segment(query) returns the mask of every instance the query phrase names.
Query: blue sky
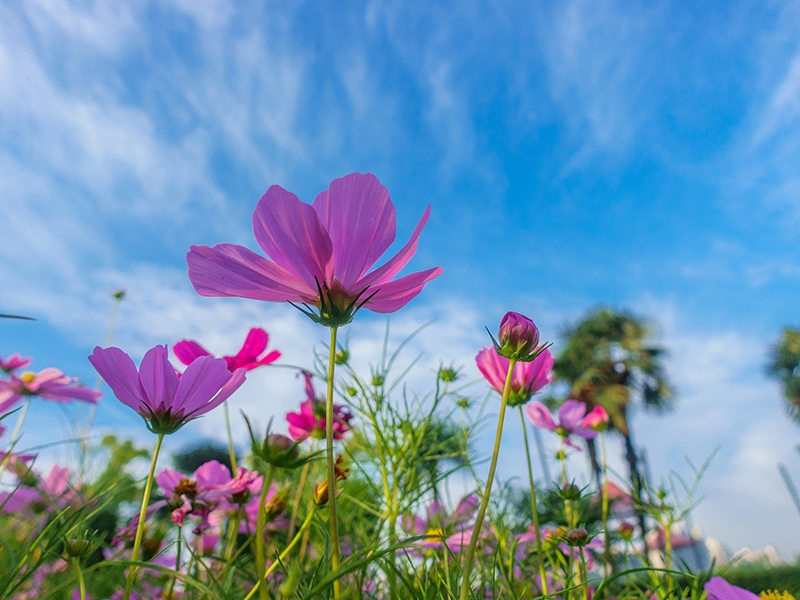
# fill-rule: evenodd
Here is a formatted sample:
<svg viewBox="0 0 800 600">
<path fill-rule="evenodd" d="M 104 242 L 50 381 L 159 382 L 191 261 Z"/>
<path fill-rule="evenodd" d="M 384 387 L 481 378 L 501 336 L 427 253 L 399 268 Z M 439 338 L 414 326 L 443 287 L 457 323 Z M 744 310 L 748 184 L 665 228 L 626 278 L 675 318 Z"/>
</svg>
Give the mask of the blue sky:
<svg viewBox="0 0 800 600">
<path fill-rule="evenodd" d="M 798 427 L 785 420 L 778 387 L 763 375 L 769 345 L 786 325 L 798 326 L 800 181 L 800 3 L 529 2 L 430 2 L 310 3 L 141 2 L 117 3 L 31 1 L 0 6 L 0 310 L 36 316 L 37 322 L 0 322 L 0 355 L 21 353 L 94 382 L 87 354 L 105 339 L 114 288 L 126 289 L 114 342 L 139 357 L 150 346 L 192 337 L 220 354 L 236 351 L 249 326 L 266 326 L 288 364 L 311 365 L 310 354 L 326 337 L 287 306 L 196 297 L 186 277 L 185 254 L 191 244 L 234 242 L 254 247 L 249 219 L 259 195 L 276 183 L 308 202 L 334 178 L 355 171 L 375 173 L 390 191 L 398 212 L 398 242 L 403 243 L 428 204 L 432 212 L 411 269 L 442 265 L 445 272 L 390 323 L 395 340 L 434 319 L 411 348 L 425 357 L 413 378 L 423 391 L 438 362 L 464 364 L 466 379 L 478 379 L 472 360 L 506 309 L 527 313 L 553 341 L 561 328 L 600 304 L 632 310 L 655 321 L 658 341 L 670 350 L 668 371 L 679 393 L 677 409 L 662 419 L 637 413 L 634 434 L 645 443 L 656 480 L 721 448 L 700 488 L 705 499 L 695 513 L 694 523 L 733 549 L 774 545 L 788 558 L 800 552 L 796 514 L 776 468 L 783 461 L 799 482 Z M 287 369 L 255 374 L 233 403 L 262 419 L 280 418 L 302 398 L 302 386 Z M 98 411 L 98 431 L 112 429 L 148 443 L 143 424 L 107 394 Z M 366 369 L 379 341 L 385 320 L 363 313 L 347 332 Z M 32 417 L 47 425 L 25 434 L 30 445 L 65 438 L 71 413 L 39 404 Z M 510 422 L 501 477 L 516 477 L 520 437 Z M 189 425 L 174 444 L 219 433 L 219 414 Z M 469 390 L 476 400 L 485 397 L 479 382 Z"/>
</svg>

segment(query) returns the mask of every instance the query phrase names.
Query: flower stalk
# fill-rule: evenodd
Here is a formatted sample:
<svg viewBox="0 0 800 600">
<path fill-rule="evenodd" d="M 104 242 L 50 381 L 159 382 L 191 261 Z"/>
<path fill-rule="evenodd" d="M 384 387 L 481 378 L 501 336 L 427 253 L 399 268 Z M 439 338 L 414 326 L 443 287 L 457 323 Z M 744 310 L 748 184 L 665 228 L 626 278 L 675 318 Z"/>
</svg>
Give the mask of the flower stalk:
<svg viewBox="0 0 800 600">
<path fill-rule="evenodd" d="M 333 442 L 334 409 L 333 404 L 335 363 L 335 354 L 338 326 L 330 326 L 329 360 L 327 376 L 326 407 L 326 451 L 327 479 L 329 495 L 328 505 L 329 509 L 329 525 L 331 549 L 331 568 L 334 572 L 338 570 L 340 562 L 336 490 L 336 478 Z M 334 600 L 338 600 L 341 596 L 341 585 L 338 578 L 333 581 Z"/>
<path fill-rule="evenodd" d="M 547 580 L 545 574 L 543 548 L 539 523 L 535 482 L 534 482 L 530 452 L 525 418 L 521 404 L 518 408 L 521 421 L 530 490 L 530 498 L 532 514 L 532 522 L 534 527 L 538 567 L 543 595 L 547 597 L 548 591 Z"/>
<path fill-rule="evenodd" d="M 133 547 L 131 560 L 135 562 L 139 560 L 139 554 L 143 536 L 147 510 L 149 503 L 157 461 L 165 433 L 159 433 L 157 439 L 149 472 L 145 485 Z M 138 568 L 136 565 L 131 565 L 129 573 L 126 582 L 123 599 L 129 600 L 131 595 L 132 589 Z"/>
<path fill-rule="evenodd" d="M 467 550 L 460 589 L 459 600 L 467 600 L 470 588 L 470 576 L 475 556 L 475 552 L 485 514 L 487 509 L 497 465 L 506 409 L 511 390 L 511 385 L 514 367 L 518 359 L 514 358 L 509 358 L 509 364 L 499 410 L 495 439 L 489 471 L 481 502 Z"/>
</svg>

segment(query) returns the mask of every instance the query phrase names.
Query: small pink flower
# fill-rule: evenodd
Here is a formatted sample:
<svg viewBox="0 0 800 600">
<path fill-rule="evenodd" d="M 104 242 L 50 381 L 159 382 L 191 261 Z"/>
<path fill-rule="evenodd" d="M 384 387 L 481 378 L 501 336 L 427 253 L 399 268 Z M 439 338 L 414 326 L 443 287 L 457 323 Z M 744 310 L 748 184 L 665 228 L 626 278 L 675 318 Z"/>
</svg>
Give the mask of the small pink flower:
<svg viewBox="0 0 800 600">
<path fill-rule="evenodd" d="M 275 349 L 264 356 L 259 356 L 266 351 L 269 338 L 267 332 L 261 328 L 251 328 L 247 335 L 242 347 L 236 355 L 222 357 L 228 365 L 228 369 L 232 372 L 239 368 L 251 370 L 259 366 L 271 364 L 280 358 L 281 353 Z M 191 340 L 183 340 L 173 345 L 173 351 L 177 359 L 184 365 L 188 365 L 197 358 L 201 356 L 210 356 L 209 352 L 198 343 Z"/>
<path fill-rule="evenodd" d="M 192 361 L 180 377 L 168 359 L 166 346 L 157 346 L 147 351 L 138 370 L 129 356 L 118 348 L 95 348 L 89 360 L 120 401 L 132 408 L 144 419 L 149 429 L 155 433 L 166 434 L 175 432 L 187 422 L 204 414 L 221 404 L 242 385 L 245 379 L 245 369 L 238 369 L 231 374 L 224 359 L 216 359 L 210 356 L 201 356 Z"/>
<path fill-rule="evenodd" d="M 411 514 L 402 515 L 401 525 L 408 534 L 416 536 L 426 536 L 416 544 L 422 549 L 434 549 L 446 546 L 450 551 L 457 552 L 466 547 L 472 534 L 473 527 L 472 520 L 478 508 L 479 498 L 473 494 L 463 498 L 452 512 L 448 512 L 444 504 L 439 501 L 433 501 L 426 508 L 426 518 Z"/>
<path fill-rule="evenodd" d="M 593 439 L 597 434 L 596 426 L 602 419 L 602 414 L 606 412 L 598 406 L 598 412 L 592 411 L 591 415 L 586 415 L 586 405 L 578 400 L 570 399 L 564 402 L 557 412 L 558 423 L 554 419 L 548 408 L 540 402 L 536 401 L 525 407 L 526 414 L 534 425 L 555 432 L 563 438 L 566 444 L 577 449 L 581 449 L 570 441 L 570 436 L 574 434 L 585 439 Z M 606 413 L 605 420 L 609 418 Z"/>
<path fill-rule="evenodd" d="M 289 412 L 286 417 L 289 424 L 288 433 L 294 440 L 302 441 L 310 437 L 316 439 L 324 439 L 326 427 L 326 409 L 325 400 L 316 398 L 311 382 L 312 374 L 308 372 L 303 372 L 307 399 L 301 404 L 299 412 Z M 352 416 L 345 408 L 335 403 L 333 409 L 334 420 L 333 427 L 333 439 L 340 440 L 350 428 L 349 424 Z"/>
<path fill-rule="evenodd" d="M 511 394 L 508 401 L 508 406 L 516 406 L 528 402 L 533 394 L 552 381 L 552 370 L 554 359 L 549 350 L 545 348 L 533 361 L 527 362 L 518 361 L 514 367 L 511 384 Z M 483 348 L 476 357 L 476 363 L 480 371 L 491 386 L 502 395 L 509 366 L 509 359 L 499 354 L 495 348 Z"/>
<path fill-rule="evenodd" d="M 707 600 L 758 600 L 759 596 L 756 594 L 731 584 L 721 577 L 713 577 L 705 584 L 704 588 L 708 593 Z"/>
<path fill-rule="evenodd" d="M 168 468 L 161 471 L 156 478 L 156 482 L 169 499 L 168 504 L 174 507 L 172 521 L 182 526 L 185 518 L 189 513 L 201 517 L 201 523 L 197 526 L 196 531 L 203 531 L 208 528 L 208 515 L 219 506 L 232 504 L 237 496 L 249 492 L 248 488 L 260 477 L 257 473 L 240 467 L 236 477 L 232 477 L 229 469 L 217 461 L 213 460 L 202 464 L 190 477 Z"/>
<path fill-rule="evenodd" d="M 354 173 L 331 182 L 329 188 L 319 194 L 311 205 L 303 203 L 292 193 L 276 185 L 271 186 L 259 201 L 253 215 L 254 236 L 269 260 L 244 247 L 232 244 L 218 244 L 212 247 L 192 246 L 187 256 L 189 278 L 198 294 L 205 296 L 234 296 L 274 302 L 287 302 L 305 306 L 303 312 L 315 321 L 331 326 L 342 325 L 351 321 L 356 311 L 362 307 L 382 314 L 397 311 L 418 295 L 426 283 L 442 273 L 441 266 L 394 279 L 415 254 L 419 236 L 429 214 L 428 208 L 405 246 L 393 257 L 377 268 L 371 269 L 393 242 L 396 234 L 395 208 L 386 189 L 374 175 Z"/>
<path fill-rule="evenodd" d="M 59 402 L 66 402 L 76 399 L 92 403 L 96 403 L 101 394 L 93 390 L 77 384 L 77 379 L 66 376 L 60 370 L 51 367 L 44 369 L 37 373 L 25 372 L 20 375 L 11 373 L 8 380 L 0 380 L 0 414 L 14 406 L 22 397 L 35 396 Z"/>
<path fill-rule="evenodd" d="M 32 362 L 32 358 L 23 358 L 18 354 L 14 354 L 5 359 L 0 356 L 0 370 L 9 373 L 17 369 L 25 367 Z"/>
</svg>

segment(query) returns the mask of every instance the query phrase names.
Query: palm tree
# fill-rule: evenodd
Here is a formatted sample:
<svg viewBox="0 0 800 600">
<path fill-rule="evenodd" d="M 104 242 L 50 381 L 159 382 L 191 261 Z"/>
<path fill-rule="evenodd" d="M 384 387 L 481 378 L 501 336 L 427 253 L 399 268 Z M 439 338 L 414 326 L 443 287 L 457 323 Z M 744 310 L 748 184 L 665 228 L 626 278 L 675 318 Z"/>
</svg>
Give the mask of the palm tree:
<svg viewBox="0 0 800 600">
<path fill-rule="evenodd" d="M 663 411 L 671 407 L 675 395 L 667 380 L 662 361 L 665 351 L 649 342 L 650 329 L 643 320 L 627 312 L 619 312 L 606 308 L 599 308 L 591 312 L 578 323 L 567 328 L 563 333 L 564 347 L 554 364 L 555 378 L 571 386 L 567 397 L 583 401 L 589 410 L 595 406 L 601 406 L 609 413 L 611 429 L 623 437 L 625 445 L 625 457 L 629 467 L 631 483 L 635 496 L 641 498 L 645 485 L 639 458 L 633 439 L 630 420 L 632 405 L 637 404 L 647 409 Z M 592 439 L 587 444 L 596 482 L 600 481 L 600 468 Z M 644 514 L 640 514 L 638 520 L 643 537 L 645 532 Z"/>
<path fill-rule="evenodd" d="M 777 344 L 771 348 L 770 361 L 767 368 L 769 373 L 782 384 L 784 398 L 789 416 L 800 424 L 800 329 L 785 328 L 782 332 L 781 337 Z"/>
</svg>

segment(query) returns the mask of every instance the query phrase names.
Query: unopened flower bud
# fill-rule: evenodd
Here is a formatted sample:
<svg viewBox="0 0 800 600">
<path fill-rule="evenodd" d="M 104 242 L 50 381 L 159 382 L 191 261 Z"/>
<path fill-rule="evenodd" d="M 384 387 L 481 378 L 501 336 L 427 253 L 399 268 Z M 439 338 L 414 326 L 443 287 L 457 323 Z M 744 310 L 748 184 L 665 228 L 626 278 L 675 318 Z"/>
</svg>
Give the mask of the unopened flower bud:
<svg viewBox="0 0 800 600">
<path fill-rule="evenodd" d="M 581 491 L 579 487 L 573 483 L 568 483 L 562 486 L 560 494 L 563 499 L 572 501 L 580 499 L 581 495 Z"/>
<path fill-rule="evenodd" d="M 317 506 L 323 506 L 327 504 L 329 499 L 329 490 L 328 481 L 327 478 L 317 483 L 313 493 L 313 500 Z M 347 479 L 349 468 L 342 466 L 343 460 L 342 455 L 337 456 L 334 466 L 335 476 L 335 482 Z"/>
<path fill-rule="evenodd" d="M 600 406 L 596 406 L 587 414 L 586 414 L 581 423 L 581 426 L 590 428 L 596 431 L 601 431 L 606 429 L 609 420 L 609 416 L 606 410 Z"/>
<path fill-rule="evenodd" d="M 587 530 L 583 528 L 575 528 L 566 532 L 564 539 L 567 544 L 571 546 L 583 546 L 587 544 L 589 539 L 589 535 Z"/>
<path fill-rule="evenodd" d="M 268 519 L 272 520 L 285 511 L 287 503 L 286 498 L 281 494 L 276 494 L 267 501 L 264 508 Z"/>
<path fill-rule="evenodd" d="M 67 539 L 64 544 L 64 551 L 67 556 L 71 558 L 80 558 L 87 555 L 90 550 L 90 541 L 84 537 Z"/>
<path fill-rule="evenodd" d="M 471 403 L 469 399 L 465 397 L 460 397 L 460 398 L 456 400 L 456 405 L 460 407 L 460 408 L 467 409 L 471 406 Z"/>
<path fill-rule="evenodd" d="M 495 346 L 498 354 L 507 358 L 528 362 L 534 359 L 538 353 L 539 347 L 539 331 L 535 324 L 527 317 L 515 312 L 509 312 L 502 318 Z"/>
<path fill-rule="evenodd" d="M 447 383 L 455 381 L 458 377 L 458 371 L 452 367 L 441 367 L 438 372 L 438 378 L 442 381 Z"/>
<path fill-rule="evenodd" d="M 630 541 L 632 538 L 634 531 L 634 525 L 628 521 L 624 521 L 618 525 L 617 530 L 620 536 L 623 540 Z"/>
<path fill-rule="evenodd" d="M 344 365 L 348 363 L 349 357 L 349 351 L 345 349 L 339 349 L 334 356 L 334 360 L 335 364 L 340 365 Z"/>
<path fill-rule="evenodd" d="M 350 396 L 351 397 L 353 397 L 357 395 L 358 391 L 355 387 L 351 386 L 345 386 L 344 390 L 346 394 Z"/>
<path fill-rule="evenodd" d="M 382 386 L 385 382 L 385 376 L 382 374 L 378 373 L 374 373 L 371 380 L 372 386 L 377 387 L 378 387 Z"/>
</svg>

